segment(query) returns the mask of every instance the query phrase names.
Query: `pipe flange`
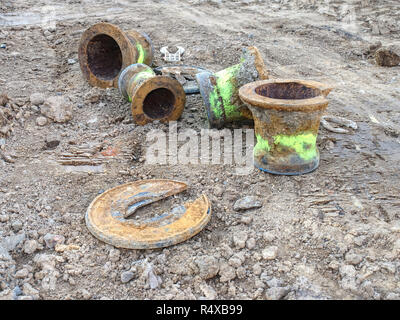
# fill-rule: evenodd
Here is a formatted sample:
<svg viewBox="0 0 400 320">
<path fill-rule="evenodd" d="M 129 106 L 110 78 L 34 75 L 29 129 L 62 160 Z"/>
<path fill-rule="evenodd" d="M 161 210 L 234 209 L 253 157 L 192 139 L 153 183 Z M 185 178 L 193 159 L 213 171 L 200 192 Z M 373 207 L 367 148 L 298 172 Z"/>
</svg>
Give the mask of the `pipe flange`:
<svg viewBox="0 0 400 320">
<path fill-rule="evenodd" d="M 182 242 L 194 236 L 204 228 L 211 218 L 211 206 L 208 198 L 204 195 L 192 202 L 186 203 L 182 209 L 150 219 L 140 224 L 126 218 L 133 214 L 138 208 L 181 192 L 187 189 L 187 185 L 182 182 L 171 180 L 141 180 L 115 187 L 103 193 L 94 199 L 87 209 L 85 220 L 89 231 L 100 240 L 117 247 L 131 249 L 150 249 L 166 247 Z"/>
</svg>

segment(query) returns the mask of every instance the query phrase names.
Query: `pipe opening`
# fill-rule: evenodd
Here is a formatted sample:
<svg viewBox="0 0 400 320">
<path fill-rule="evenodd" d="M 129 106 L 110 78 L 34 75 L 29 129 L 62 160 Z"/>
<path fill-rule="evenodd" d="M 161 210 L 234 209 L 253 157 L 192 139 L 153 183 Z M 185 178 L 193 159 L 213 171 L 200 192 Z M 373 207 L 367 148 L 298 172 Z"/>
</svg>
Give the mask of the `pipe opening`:
<svg viewBox="0 0 400 320">
<path fill-rule="evenodd" d="M 274 99 L 292 100 L 301 99 L 306 99 L 313 98 L 320 95 L 321 93 L 320 89 L 311 88 L 299 83 L 293 82 L 287 83 L 269 83 L 258 86 L 255 90 L 257 94 L 262 96 Z"/>
<path fill-rule="evenodd" d="M 98 78 L 105 80 L 111 80 L 115 78 L 121 70 L 122 66 L 122 53 L 120 48 L 117 42 L 110 36 L 104 34 L 100 34 L 91 39 L 87 46 L 88 65 L 92 73 Z"/>
<path fill-rule="evenodd" d="M 152 91 L 147 95 L 143 103 L 143 111 L 146 116 L 152 119 L 161 119 L 169 115 L 172 111 L 174 107 L 175 101 L 175 97 L 173 93 L 169 90 L 164 88 L 160 88 Z"/>
</svg>

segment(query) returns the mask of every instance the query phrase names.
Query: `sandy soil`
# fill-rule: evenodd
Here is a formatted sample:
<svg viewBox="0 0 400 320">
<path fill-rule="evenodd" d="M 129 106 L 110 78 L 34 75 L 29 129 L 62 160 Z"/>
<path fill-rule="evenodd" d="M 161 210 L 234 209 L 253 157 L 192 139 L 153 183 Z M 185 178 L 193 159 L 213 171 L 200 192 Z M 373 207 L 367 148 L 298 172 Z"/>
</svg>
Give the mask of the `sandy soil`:
<svg viewBox="0 0 400 320">
<path fill-rule="evenodd" d="M 0 3 L 0 42 L 7 46 L 0 50 L 0 91 L 11 99 L 7 116 L 12 132 L 0 136 L 1 151 L 16 162 L 0 161 L 0 243 L 4 247 L 0 259 L 0 299 L 400 299 L 400 174 L 400 67 L 386 68 L 377 66 L 372 58 L 374 44 L 379 40 L 383 45 L 400 43 L 400 6 L 398 1 L 272 1 L 179 1 L 75 0 L 61 1 L 5 0 Z M 299 78 L 321 81 L 333 86 L 327 113 L 356 121 L 359 128 L 348 134 L 336 134 L 320 128 L 318 140 L 321 156 L 320 168 L 312 174 L 295 177 L 273 176 L 255 170 L 248 176 L 235 176 L 231 166 L 149 166 L 144 163 L 146 133 L 153 128 L 167 129 L 166 125 L 154 123 L 140 128 L 133 123 L 129 106 L 115 89 L 103 90 L 90 87 L 83 78 L 79 66 L 77 53 L 80 36 L 85 29 L 101 20 L 119 25 L 124 30 L 135 29 L 149 34 L 156 48 L 155 65 L 164 65 L 159 49 L 165 45 L 180 45 L 186 48 L 183 62 L 217 71 L 237 63 L 243 46 L 254 45 L 258 47 L 273 78 Z M 177 202 L 195 198 L 202 193 L 207 194 L 212 202 L 213 216 L 206 228 L 194 238 L 173 247 L 146 251 L 117 249 L 94 238 L 87 229 L 84 219 L 86 208 L 98 194 L 114 186 L 143 178 L 165 178 L 186 181 L 190 186 L 189 190 L 174 199 L 150 206 L 139 213 L 144 215 Z M 72 104 L 73 118 L 65 123 L 48 122 L 44 127 L 37 124 L 41 108 L 31 104 L 30 95 L 40 92 L 45 98 L 56 95 L 66 97 Z M 57 161 L 62 153 L 81 149 L 106 150 L 110 147 L 119 149 L 116 157 L 99 157 L 100 165 L 89 168 L 73 168 L 60 165 Z M 178 127 L 199 130 L 206 127 L 201 96 L 190 95 Z M 261 208 L 238 212 L 233 210 L 234 201 L 249 195 L 255 196 L 264 204 Z M 45 238 L 48 233 L 65 237 L 65 243 L 77 246 L 56 250 L 47 246 Z M 54 147 L 45 142 L 55 140 L 61 142 Z M 124 284 L 120 279 L 132 279 Z"/>
</svg>

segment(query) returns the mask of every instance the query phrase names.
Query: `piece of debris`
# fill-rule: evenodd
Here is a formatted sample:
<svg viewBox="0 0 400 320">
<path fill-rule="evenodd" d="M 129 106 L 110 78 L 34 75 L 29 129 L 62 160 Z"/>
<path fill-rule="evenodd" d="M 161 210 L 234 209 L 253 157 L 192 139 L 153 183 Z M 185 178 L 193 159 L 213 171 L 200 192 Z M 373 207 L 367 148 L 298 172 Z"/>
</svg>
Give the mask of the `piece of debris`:
<svg viewBox="0 0 400 320">
<path fill-rule="evenodd" d="M 383 47 L 377 50 L 375 54 L 375 58 L 377 65 L 387 67 L 394 67 L 399 65 L 400 63 L 400 46 L 396 45 L 388 45 L 390 46 Z"/>
<path fill-rule="evenodd" d="M 0 106 L 4 106 L 8 103 L 10 99 L 9 98 L 6 94 L 2 93 L 4 94 L 0 94 Z"/>
<path fill-rule="evenodd" d="M 68 59 L 67 62 L 69 65 L 72 65 L 76 63 L 77 61 L 74 59 Z"/>
<path fill-rule="evenodd" d="M 53 96 L 46 99 L 46 100 L 41 108 L 41 113 L 48 118 L 58 123 L 63 123 L 67 122 L 72 119 L 72 107 L 69 101 L 65 97 L 61 96 Z"/>
<path fill-rule="evenodd" d="M 30 99 L 31 104 L 37 106 L 39 106 L 43 104 L 45 100 L 45 98 L 43 94 L 41 93 L 36 92 L 36 93 L 31 94 Z"/>
<path fill-rule="evenodd" d="M 168 62 L 177 62 L 181 61 L 181 58 L 185 50 L 183 47 L 177 46 L 177 51 L 174 53 L 170 53 L 168 50 L 168 46 L 165 46 L 161 48 L 160 51 L 164 56 L 164 60 Z"/>
<path fill-rule="evenodd" d="M 253 196 L 247 196 L 243 198 L 236 201 L 233 208 L 234 208 L 235 211 L 246 210 L 252 209 L 254 208 L 258 208 L 262 207 L 262 202 L 258 200 L 259 199 Z"/>
<path fill-rule="evenodd" d="M 181 192 L 187 189 L 187 185 L 182 182 L 170 180 L 140 180 L 113 188 L 103 193 L 92 202 L 87 210 L 85 218 L 88 229 L 98 239 L 118 247 L 132 249 L 147 249 L 167 247 L 184 241 L 192 237 L 202 230 L 211 218 L 211 206 L 208 198 L 204 195 L 192 202 L 184 204 L 184 212 L 167 212 L 138 224 L 126 219 L 139 208 Z"/>
<path fill-rule="evenodd" d="M 0 48 L 2 49 L 6 49 L 7 47 L 5 43 L 1 43 L 3 44 L 0 44 Z"/>
<path fill-rule="evenodd" d="M 155 74 L 171 77 L 175 79 L 180 82 L 183 87 L 186 94 L 195 94 L 200 92 L 198 84 L 196 80 L 196 74 L 203 72 L 211 72 L 203 68 L 195 66 L 183 65 L 173 65 L 169 66 L 162 66 L 154 69 Z"/>
<path fill-rule="evenodd" d="M 321 123 L 324 128 L 332 132 L 339 133 L 345 133 L 343 134 L 349 133 L 349 130 L 344 129 L 342 128 L 338 128 L 331 126 L 329 122 L 331 122 L 342 125 L 346 127 L 351 128 L 355 130 L 357 130 L 358 126 L 357 125 L 354 121 L 341 117 L 333 116 L 322 116 L 321 119 Z"/>
<path fill-rule="evenodd" d="M 6 162 L 11 163 L 15 163 L 15 160 L 11 158 L 11 157 L 7 155 L 1 150 L 0 151 L 0 158 L 1 158 Z"/>
<path fill-rule="evenodd" d="M 39 126 L 44 126 L 46 125 L 48 121 L 46 117 L 40 116 L 38 118 L 37 116 L 36 123 Z"/>
</svg>

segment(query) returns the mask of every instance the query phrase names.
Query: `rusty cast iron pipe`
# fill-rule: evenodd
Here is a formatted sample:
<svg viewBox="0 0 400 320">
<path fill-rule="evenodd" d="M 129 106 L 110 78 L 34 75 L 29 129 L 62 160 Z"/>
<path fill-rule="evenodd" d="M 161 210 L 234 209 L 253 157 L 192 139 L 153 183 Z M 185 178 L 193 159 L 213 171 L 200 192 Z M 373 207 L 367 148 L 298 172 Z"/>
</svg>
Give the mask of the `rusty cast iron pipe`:
<svg viewBox="0 0 400 320">
<path fill-rule="evenodd" d="M 131 108 L 134 120 L 139 125 L 143 125 L 156 120 L 163 122 L 173 121 L 179 119 L 183 111 L 185 105 L 186 97 L 183 87 L 178 81 L 170 77 L 164 76 L 157 76 L 153 70 L 148 66 L 144 64 L 134 64 L 127 67 L 121 74 L 118 82 L 118 86 L 121 93 L 131 104 Z"/>
<path fill-rule="evenodd" d="M 253 115 L 257 143 L 254 148 L 254 158 L 255 166 L 261 170 L 274 174 L 289 175 L 299 175 L 314 171 L 319 165 L 319 152 L 316 144 L 318 131 L 321 117 L 328 105 L 327 96 L 332 89 L 323 84 L 315 81 L 291 80 L 266 80 L 250 83 L 240 88 L 239 93 L 241 99 L 249 108 Z"/>
<path fill-rule="evenodd" d="M 131 64 L 138 63 L 143 63 L 151 65 L 154 52 L 150 38 L 145 34 L 133 30 L 125 32 L 115 25 L 107 23 L 99 23 L 92 26 L 84 32 L 80 40 L 79 55 L 80 66 L 84 76 L 92 86 L 104 88 L 113 87 L 117 87 L 118 78 L 121 71 Z"/>
<path fill-rule="evenodd" d="M 210 128 L 220 128 L 229 123 L 252 123 L 252 117 L 251 113 L 245 105 L 240 99 L 238 93 L 240 87 L 250 82 L 258 80 L 268 79 L 268 73 L 261 55 L 259 51 L 256 47 L 245 48 L 239 64 L 230 67 L 216 73 L 205 72 L 197 74 L 196 77 L 204 103 Z"/>
</svg>

